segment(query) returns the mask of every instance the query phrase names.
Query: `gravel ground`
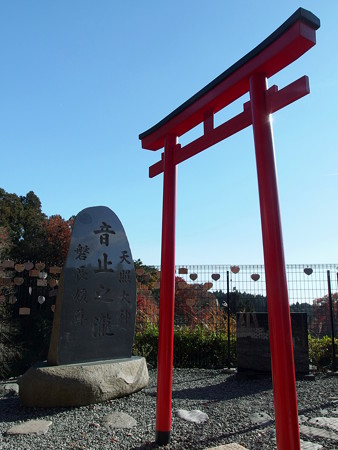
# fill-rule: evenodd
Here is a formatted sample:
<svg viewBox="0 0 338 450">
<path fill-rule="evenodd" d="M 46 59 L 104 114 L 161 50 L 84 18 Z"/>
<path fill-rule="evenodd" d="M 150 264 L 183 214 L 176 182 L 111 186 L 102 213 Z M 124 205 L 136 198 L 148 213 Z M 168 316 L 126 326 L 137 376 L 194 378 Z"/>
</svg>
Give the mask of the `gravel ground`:
<svg viewBox="0 0 338 450">
<path fill-rule="evenodd" d="M 99 404 L 76 408 L 40 409 L 22 407 L 17 395 L 0 397 L 0 449 L 80 449 L 113 449 L 130 450 L 159 448 L 154 442 L 155 435 L 156 383 L 156 370 L 149 370 L 150 381 L 147 388 L 131 396 Z M 274 411 L 271 379 L 261 379 L 241 380 L 220 370 L 174 369 L 173 382 L 173 412 L 179 409 L 200 410 L 209 415 L 209 421 L 203 424 L 196 424 L 184 421 L 173 414 L 171 441 L 166 449 L 204 449 L 227 443 L 236 442 L 249 449 L 272 450 L 276 448 L 274 437 Z M 317 374 L 314 380 L 298 380 L 297 385 L 299 413 L 305 421 L 318 416 L 338 417 L 338 378 Z M 8 428 L 31 419 L 52 420 L 52 424 L 45 435 L 6 435 Z M 108 430 L 100 423 L 104 416 L 115 411 L 125 412 L 137 420 L 137 426 L 129 429 Z M 320 444 L 327 450 L 338 449 L 338 442 L 327 439 L 310 439 Z M 266 413 L 273 419 L 257 425 L 251 418 L 256 413 Z M 300 436 L 305 440 L 310 440 L 304 436 Z"/>
</svg>

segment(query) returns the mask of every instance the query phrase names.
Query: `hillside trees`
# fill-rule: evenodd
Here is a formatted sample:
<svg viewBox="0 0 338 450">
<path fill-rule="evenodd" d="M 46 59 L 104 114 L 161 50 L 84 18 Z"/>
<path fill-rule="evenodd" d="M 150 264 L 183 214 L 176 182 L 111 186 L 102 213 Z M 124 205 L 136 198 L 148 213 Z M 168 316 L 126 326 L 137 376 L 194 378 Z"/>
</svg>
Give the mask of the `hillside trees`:
<svg viewBox="0 0 338 450">
<path fill-rule="evenodd" d="M 42 245 L 42 238 L 44 233 L 43 224 L 46 217 L 41 210 L 41 203 L 38 197 L 31 191 L 24 196 L 18 196 L 15 194 L 7 193 L 4 189 L 0 189 L 0 226 L 6 229 L 8 233 L 11 245 L 11 249 L 8 255 L 11 259 L 18 261 L 26 259 L 34 260 L 39 257 L 39 253 Z"/>
<path fill-rule="evenodd" d="M 23 222 L 24 210 L 23 205 L 19 197 L 15 194 L 7 193 L 4 189 L 0 188 L 0 226 L 8 232 L 6 237 L 0 236 L 2 244 L 4 238 L 10 239 L 11 247 L 17 247 L 21 239 L 23 239 Z"/>
<path fill-rule="evenodd" d="M 6 227 L 0 226 L 0 260 L 6 259 L 8 256 L 12 245 L 9 233 Z"/>
<path fill-rule="evenodd" d="M 229 306 L 231 315 L 235 314 L 238 312 L 267 312 L 267 300 L 265 296 L 258 294 L 252 294 L 245 292 L 241 292 L 235 289 L 229 293 Z M 214 292 L 214 294 L 217 298 L 220 304 L 220 305 L 227 306 L 227 293 L 222 291 L 223 290 L 219 290 Z"/>
<path fill-rule="evenodd" d="M 32 190 L 23 196 L 12 194 L 0 188 L 0 263 L 4 262 L 0 266 L 0 323 L 1 327 L 0 340 L 0 378 L 13 374 L 20 373 L 27 368 L 34 362 L 45 359 L 48 349 L 53 316 L 53 306 L 56 297 L 55 288 L 58 276 L 48 271 L 51 266 L 64 266 L 70 242 L 73 219 L 65 220 L 59 215 L 48 217 L 42 212 L 41 201 Z M 33 274 L 29 267 L 28 261 L 47 268 L 38 276 Z"/>
<path fill-rule="evenodd" d="M 0 255 L 1 259 L 9 258 L 17 262 L 32 261 L 43 261 L 47 264 L 64 264 L 70 242 L 71 230 L 73 219 L 65 220 L 59 215 L 52 216 L 48 218 L 42 211 L 41 201 L 33 191 L 28 192 L 25 196 L 9 193 L 0 187 Z"/>
</svg>

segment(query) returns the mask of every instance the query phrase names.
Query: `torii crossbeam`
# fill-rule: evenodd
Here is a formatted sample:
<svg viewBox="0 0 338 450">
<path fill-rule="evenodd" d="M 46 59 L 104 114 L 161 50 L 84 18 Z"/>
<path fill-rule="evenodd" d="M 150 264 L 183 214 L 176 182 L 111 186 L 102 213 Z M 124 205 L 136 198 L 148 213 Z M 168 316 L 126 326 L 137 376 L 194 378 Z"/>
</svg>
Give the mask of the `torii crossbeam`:
<svg viewBox="0 0 338 450">
<path fill-rule="evenodd" d="M 278 450 L 300 450 L 297 403 L 291 325 L 286 276 L 273 138 L 269 115 L 309 93 L 309 83 L 306 75 L 279 91 L 276 85 L 267 90 L 267 79 L 300 57 L 316 44 L 316 31 L 320 26 L 320 20 L 309 11 L 300 8 L 283 24 L 263 42 L 191 98 L 154 126 L 140 135 L 142 148 L 152 150 L 164 149 L 160 161 L 150 167 L 149 177 L 164 173 L 161 263 L 160 313 L 159 334 L 156 434 L 156 442 L 164 446 L 170 441 L 171 421 L 173 343 L 174 315 L 175 269 L 176 178 L 176 166 L 182 162 L 226 138 L 249 126 L 253 126 L 261 216 L 269 323 L 277 444 Z M 218 127 L 214 127 L 214 114 L 248 92 L 251 100 L 244 104 L 242 112 Z M 178 142 L 178 138 L 200 123 L 204 124 L 204 135 L 182 147 Z"/>
</svg>

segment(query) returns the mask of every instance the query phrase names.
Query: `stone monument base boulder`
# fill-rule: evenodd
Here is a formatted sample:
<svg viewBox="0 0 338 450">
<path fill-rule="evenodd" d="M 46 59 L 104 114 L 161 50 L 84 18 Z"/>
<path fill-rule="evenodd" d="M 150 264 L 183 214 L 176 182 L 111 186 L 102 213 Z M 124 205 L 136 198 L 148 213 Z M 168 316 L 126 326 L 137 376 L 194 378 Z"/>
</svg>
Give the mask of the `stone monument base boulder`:
<svg viewBox="0 0 338 450">
<path fill-rule="evenodd" d="M 145 357 L 133 357 L 129 359 L 125 359 L 88 363 L 54 366 L 47 366 L 47 363 L 32 367 L 19 379 L 19 395 L 23 406 L 48 408 L 55 407 L 69 407 L 80 406 L 97 403 L 131 394 L 138 391 L 147 386 L 149 377 Z"/>
</svg>

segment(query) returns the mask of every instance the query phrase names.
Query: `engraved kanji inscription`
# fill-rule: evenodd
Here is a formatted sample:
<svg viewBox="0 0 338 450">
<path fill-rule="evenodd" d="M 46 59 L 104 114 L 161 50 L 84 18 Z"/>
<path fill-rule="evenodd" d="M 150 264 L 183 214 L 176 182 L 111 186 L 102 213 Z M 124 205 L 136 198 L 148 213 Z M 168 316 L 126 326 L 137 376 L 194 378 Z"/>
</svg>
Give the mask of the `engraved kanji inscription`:
<svg viewBox="0 0 338 450">
<path fill-rule="evenodd" d="M 96 234 L 100 234 L 100 244 L 107 246 L 109 245 L 109 235 L 112 234 L 116 234 L 114 230 L 110 229 L 113 227 L 102 220 L 102 224 L 100 226 L 100 230 L 94 230 L 95 235 Z"/>
<path fill-rule="evenodd" d="M 137 302 L 135 269 L 131 250 L 123 227 L 117 216 L 107 207 L 99 206 L 85 209 L 78 214 L 75 219 L 66 263 L 63 270 L 55 312 L 57 320 L 54 328 L 50 353 L 48 357 L 49 364 L 54 365 L 131 358 L 134 335 Z"/>
<path fill-rule="evenodd" d="M 97 289 L 96 288 L 95 295 L 95 300 L 97 300 L 105 302 L 113 302 L 114 300 L 112 293 L 110 288 L 106 287 L 102 284 L 101 283 Z"/>
<path fill-rule="evenodd" d="M 131 271 L 129 270 L 121 270 L 119 274 L 119 282 L 122 283 L 130 283 L 131 281 Z"/>
<path fill-rule="evenodd" d="M 85 317 L 84 310 L 82 309 L 77 309 L 79 310 L 75 310 L 73 320 L 74 325 L 78 325 L 80 326 L 84 325 L 87 320 Z"/>
<path fill-rule="evenodd" d="M 125 250 L 121 252 L 120 261 L 121 263 L 126 262 L 127 264 L 131 264 L 131 261 L 127 259 L 131 257 L 129 256 L 127 250 L 126 252 Z"/>
<path fill-rule="evenodd" d="M 113 328 L 113 324 L 111 315 L 108 313 L 104 314 L 101 314 L 97 316 L 94 317 L 92 329 L 92 333 L 93 337 L 98 338 L 96 337 L 112 336 L 114 335 Z"/>
<path fill-rule="evenodd" d="M 82 260 L 86 260 L 90 250 L 88 246 L 89 245 L 85 245 L 79 244 L 78 245 L 75 250 L 75 251 L 77 255 L 75 258 L 76 259 Z"/>
<path fill-rule="evenodd" d="M 108 254 L 104 253 L 103 254 L 103 263 L 100 257 L 98 260 L 98 269 L 95 270 L 96 273 L 103 272 L 114 272 L 113 269 L 109 268 L 108 269 L 108 265 L 112 265 L 112 261 L 108 261 Z"/>
<path fill-rule="evenodd" d="M 84 288 L 77 288 L 74 294 L 73 295 L 73 299 L 78 303 L 87 303 L 87 290 Z"/>
<path fill-rule="evenodd" d="M 130 321 L 131 315 L 130 311 L 124 309 L 120 311 L 120 322 L 122 325 L 126 325 Z"/>
<path fill-rule="evenodd" d="M 88 280 L 88 271 L 86 267 L 86 266 L 83 265 L 77 268 L 76 269 L 76 277 L 77 281 L 84 280 Z"/>
<path fill-rule="evenodd" d="M 124 290 L 123 291 L 122 297 L 121 299 L 121 303 L 124 303 L 130 305 L 131 301 L 130 298 L 130 294 Z"/>
</svg>

